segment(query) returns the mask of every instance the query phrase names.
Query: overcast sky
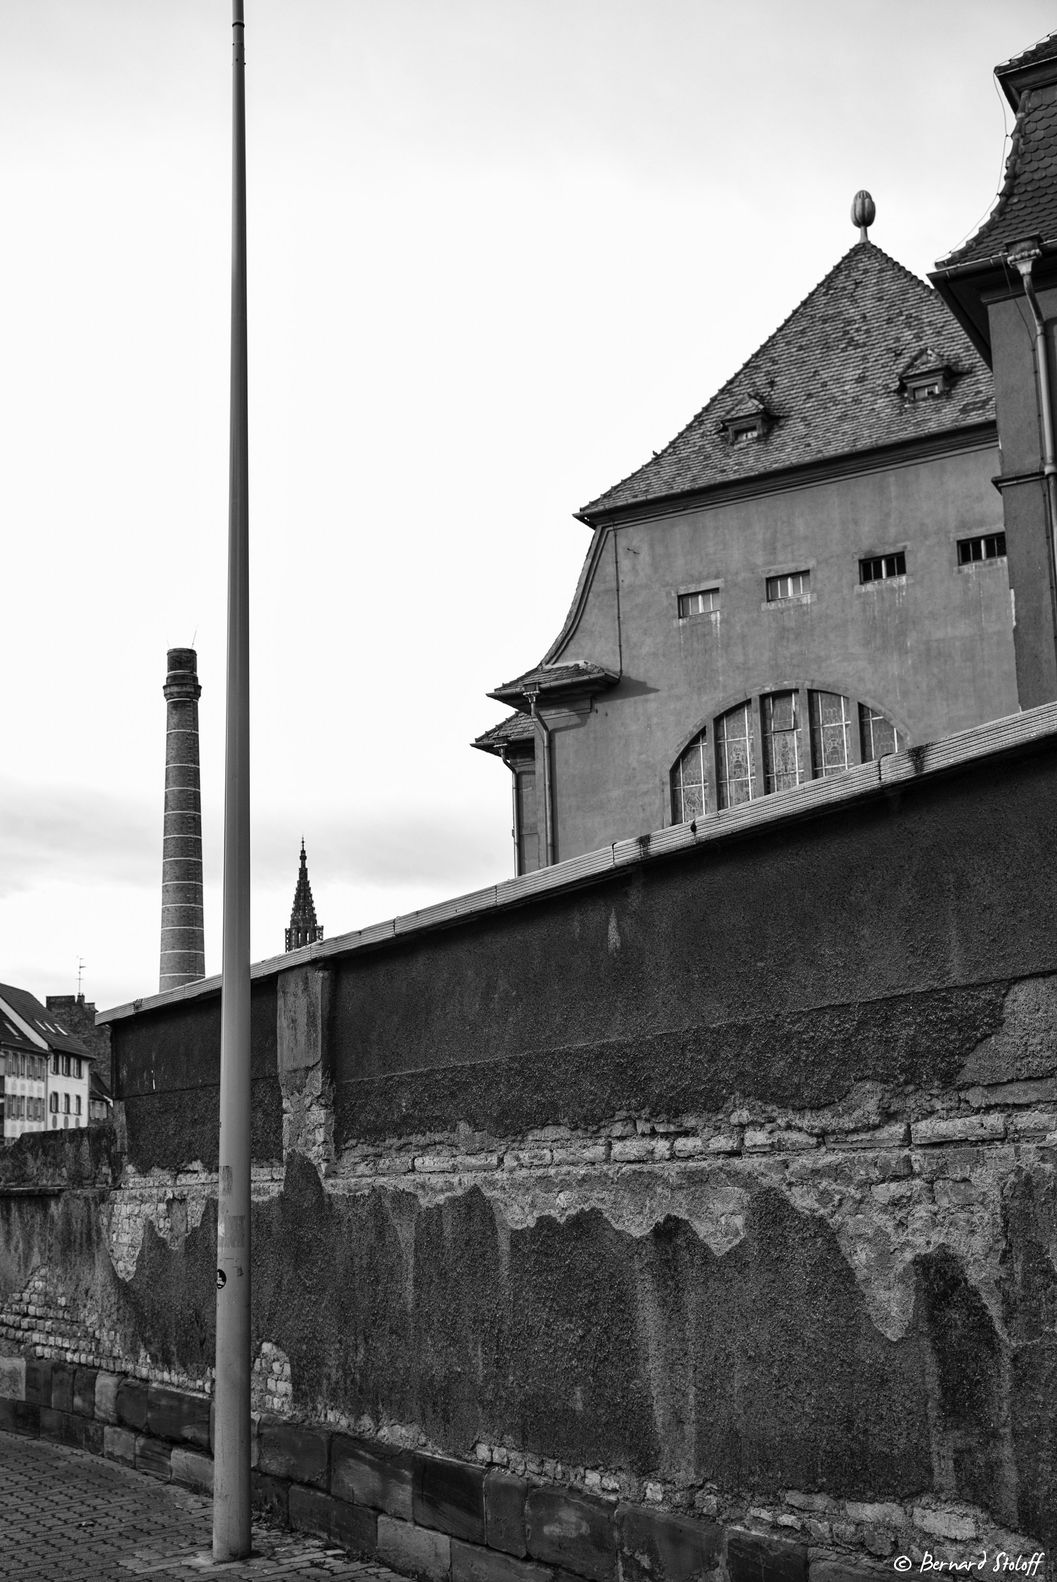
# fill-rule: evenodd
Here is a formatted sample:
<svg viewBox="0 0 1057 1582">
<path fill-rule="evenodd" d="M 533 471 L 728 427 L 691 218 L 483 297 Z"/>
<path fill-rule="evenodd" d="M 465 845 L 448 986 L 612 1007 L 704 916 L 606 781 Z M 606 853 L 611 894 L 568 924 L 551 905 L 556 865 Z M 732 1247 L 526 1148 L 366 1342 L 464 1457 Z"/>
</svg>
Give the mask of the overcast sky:
<svg viewBox="0 0 1057 1582">
<path fill-rule="evenodd" d="M 1054 26 L 1043 0 L 741 0 L 247 0 L 255 959 L 281 951 L 304 833 L 319 917 L 330 937 L 511 874 L 509 774 L 466 744 L 506 712 L 483 694 L 538 661 L 560 627 L 590 535 L 570 514 L 664 445 L 856 240 L 847 211 L 860 186 L 878 202 L 873 240 L 921 275 L 975 227 L 993 203 L 1011 123 L 991 70 Z M 207 970 L 219 971 L 228 414 L 230 7 L 228 0 L 0 0 L 0 181 L 4 223 L 2 312 L 3 750 L 0 759 L 0 978 L 38 993 L 73 992 L 81 955 L 86 993 L 103 1008 L 157 990 L 166 648 L 195 643 L 201 678 Z"/>
</svg>

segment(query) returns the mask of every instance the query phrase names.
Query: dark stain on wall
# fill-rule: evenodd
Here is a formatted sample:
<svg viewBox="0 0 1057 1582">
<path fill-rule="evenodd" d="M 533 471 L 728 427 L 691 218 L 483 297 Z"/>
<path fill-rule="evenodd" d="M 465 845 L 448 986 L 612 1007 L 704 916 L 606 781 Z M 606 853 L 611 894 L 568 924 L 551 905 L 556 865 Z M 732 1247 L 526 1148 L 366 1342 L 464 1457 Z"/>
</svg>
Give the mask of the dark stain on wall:
<svg viewBox="0 0 1057 1582">
<path fill-rule="evenodd" d="M 1015 1521 L 1015 1508 L 1011 1508 L 1006 1465 L 1008 1451 L 1004 1431 L 1006 1388 L 1004 1347 L 988 1308 L 966 1275 L 962 1263 L 947 1246 L 917 1258 L 916 1319 L 932 1355 L 934 1428 L 942 1488 L 952 1496 L 993 1508 L 998 1516 L 1008 1521 Z"/>
<path fill-rule="evenodd" d="M 1034 1173 L 1019 1167 L 1007 1183 L 1003 1205 L 1004 1227 L 1001 1290 L 1005 1327 L 1013 1350 L 1009 1396 L 1009 1418 L 1018 1493 L 1017 1515 L 1021 1525 L 1053 1549 L 1057 1544 L 1057 1424 L 1052 1405 L 1057 1396 L 1057 1271 L 1053 1261 L 1057 1238 L 1057 1150 L 1048 1166 Z"/>
<path fill-rule="evenodd" d="M 143 1172 L 151 1168 L 180 1169 L 197 1160 L 210 1170 L 218 1166 L 220 1030 L 220 996 L 216 994 L 200 1000 L 181 1001 L 113 1024 L 117 1096 L 124 1100 L 129 1162 Z M 251 996 L 252 1151 L 255 1161 L 282 1160 L 282 1112 L 276 1048 L 276 979 L 255 981 Z"/>
<path fill-rule="evenodd" d="M 925 1087 L 952 1082 L 972 1049 L 1001 1026 L 1005 982 L 826 1008 L 726 1026 L 667 1031 L 577 1048 L 561 1048 L 482 1065 L 477 1063 L 339 1083 L 336 1093 L 336 1144 L 415 1131 L 452 1130 L 459 1120 L 502 1136 L 552 1122 L 588 1127 L 625 1110 L 659 1117 L 696 1111 L 716 1111 L 745 1098 L 798 1108 L 818 1107 L 840 1101 L 859 1080 Z"/>
<path fill-rule="evenodd" d="M 565 1462 L 714 1481 L 729 1489 L 820 1488 L 832 1494 L 907 1494 L 930 1486 L 931 1470 L 922 1342 L 917 1336 L 891 1343 L 876 1329 L 831 1230 L 767 1191 L 752 1202 L 745 1239 L 724 1257 L 716 1257 L 683 1221 L 669 1218 L 641 1238 L 615 1228 L 596 1210 L 576 1212 L 562 1223 L 545 1215 L 528 1229 L 505 1229 L 478 1188 L 424 1208 L 408 1193 L 373 1192 L 344 1199 L 324 1196 L 313 1167 L 291 1156 L 285 1192 L 254 1211 L 254 1345 L 271 1340 L 291 1358 L 295 1412 L 317 1420 L 330 1408 L 418 1426 L 443 1450 L 466 1457 L 480 1438 Z M 212 1214 L 177 1255 L 148 1229 L 130 1296 L 138 1333 L 155 1354 L 194 1371 L 212 1355 Z"/>
</svg>

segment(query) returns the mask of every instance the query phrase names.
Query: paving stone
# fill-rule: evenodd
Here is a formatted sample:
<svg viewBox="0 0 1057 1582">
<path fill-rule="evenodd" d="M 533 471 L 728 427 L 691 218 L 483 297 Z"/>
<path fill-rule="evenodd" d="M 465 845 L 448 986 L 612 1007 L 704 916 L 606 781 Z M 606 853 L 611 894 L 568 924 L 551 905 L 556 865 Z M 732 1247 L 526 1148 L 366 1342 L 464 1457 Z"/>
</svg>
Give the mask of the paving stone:
<svg viewBox="0 0 1057 1582">
<path fill-rule="evenodd" d="M 95 1390 L 98 1370 L 85 1367 L 77 1367 L 74 1374 L 72 1406 L 72 1410 L 84 1417 L 94 1418 L 95 1406 Z"/>
<path fill-rule="evenodd" d="M 142 1432 L 147 1427 L 147 1385 L 142 1381 L 127 1378 L 122 1380 L 117 1392 L 117 1420 L 120 1425 Z"/>
<path fill-rule="evenodd" d="M 155 1439 L 148 1435 L 142 1434 L 136 1436 L 135 1447 L 135 1465 L 137 1469 L 167 1481 L 171 1474 L 171 1446 L 166 1442 Z"/>
<path fill-rule="evenodd" d="M 451 1564 L 451 1540 L 448 1535 L 416 1526 L 383 1514 L 378 1517 L 377 1545 L 379 1557 L 388 1564 L 432 1582 L 448 1582 Z"/>
<path fill-rule="evenodd" d="M 414 1461 L 410 1453 L 371 1446 L 341 1434 L 334 1434 L 332 1444 L 330 1491 L 335 1496 L 356 1504 L 367 1506 L 409 1523 L 413 1517 L 413 1485 Z"/>
<path fill-rule="evenodd" d="M 123 1376 L 101 1370 L 97 1375 L 95 1389 L 95 1403 L 94 1414 L 97 1421 L 108 1424 L 117 1424 L 117 1397 L 119 1388 L 123 1381 Z"/>
<path fill-rule="evenodd" d="M 254 1510 L 266 1515 L 272 1520 L 283 1525 L 288 1524 L 289 1482 L 253 1469 L 251 1473 L 251 1499 Z"/>
<path fill-rule="evenodd" d="M 524 1557 L 528 1553 L 525 1529 L 525 1504 L 529 1487 L 527 1481 L 510 1473 L 493 1469 L 487 1473 L 484 1480 L 485 1532 L 487 1545 L 517 1557 Z"/>
<path fill-rule="evenodd" d="M 132 1430 L 106 1424 L 103 1435 L 103 1453 L 106 1457 L 123 1463 L 129 1466 L 135 1466 L 135 1443 L 136 1435 Z"/>
<path fill-rule="evenodd" d="M 615 1507 L 551 1488 L 533 1488 L 526 1499 L 526 1532 L 529 1554 L 535 1559 L 562 1566 L 593 1582 L 609 1582 L 616 1574 L 616 1535 L 614 1521 Z"/>
<path fill-rule="evenodd" d="M 51 1375 L 51 1396 L 50 1405 L 53 1410 L 67 1412 L 72 1411 L 73 1403 L 74 1369 L 69 1364 L 55 1363 Z"/>
<path fill-rule="evenodd" d="M 294 1483 L 289 1488 L 289 1523 L 294 1530 L 311 1532 L 330 1539 L 355 1554 L 375 1555 L 377 1547 L 377 1513 L 336 1498 L 319 1490 Z"/>
<path fill-rule="evenodd" d="M 808 1556 L 806 1547 L 736 1530 L 727 1534 L 727 1571 L 731 1582 L 807 1582 Z"/>
<path fill-rule="evenodd" d="M 415 1458 L 413 1488 L 413 1519 L 420 1525 L 437 1529 L 470 1542 L 484 1543 L 485 1537 L 484 1490 L 484 1467 L 427 1455 L 420 1455 Z"/>
<path fill-rule="evenodd" d="M 616 1514 L 622 1582 L 693 1582 L 717 1568 L 722 1556 L 722 1532 L 714 1523 L 651 1510 L 637 1505 L 619 1506 Z"/>
<path fill-rule="evenodd" d="M 176 1442 L 185 1442 L 208 1450 L 210 1443 L 210 1414 L 211 1400 L 207 1397 L 152 1383 L 147 1386 L 146 1427 L 152 1436 Z"/>
<path fill-rule="evenodd" d="M 40 1431 L 40 1408 L 34 1401 L 24 1401 L 0 1399 L 0 1430 L 37 1437 Z"/>
<path fill-rule="evenodd" d="M 518 1559 L 506 1554 L 453 1539 L 451 1549 L 451 1582 L 551 1582 L 553 1575 L 551 1568 Z"/>
<path fill-rule="evenodd" d="M 265 1422 L 260 1424 L 258 1466 L 262 1473 L 326 1489 L 329 1481 L 329 1460 L 331 1435 L 324 1430 L 279 1422 Z"/>
<path fill-rule="evenodd" d="M 194 1450 L 181 1446 L 174 1446 L 171 1453 L 171 1476 L 173 1481 L 202 1493 L 211 1495 L 213 1490 L 214 1465 L 212 1457 L 199 1450 Z"/>
<path fill-rule="evenodd" d="M 54 1365 L 51 1359 L 28 1359 L 26 1365 L 25 1399 L 38 1405 L 50 1406 L 51 1398 L 51 1376 Z"/>
<path fill-rule="evenodd" d="M 210 1571 L 212 1501 L 173 1483 L 162 1483 L 114 1461 L 90 1456 L 53 1443 L 0 1432 L 0 1557 L 0 1574 L 11 1582 L 132 1582 L 140 1575 L 154 1582 L 190 1582 Z M 401 1582 L 400 1576 L 377 1560 L 362 1561 L 337 1552 L 332 1545 L 300 1533 L 294 1534 L 254 1521 L 251 1559 L 223 1566 L 227 1582 L 261 1582 L 266 1579 L 327 1578 L 335 1582 Z M 99 1425 L 105 1436 L 136 1440 L 132 1431 L 115 1425 Z M 173 1456 L 204 1459 L 197 1450 L 177 1447 Z M 304 1490 L 306 1497 L 325 1498 L 313 1490 Z"/>
</svg>

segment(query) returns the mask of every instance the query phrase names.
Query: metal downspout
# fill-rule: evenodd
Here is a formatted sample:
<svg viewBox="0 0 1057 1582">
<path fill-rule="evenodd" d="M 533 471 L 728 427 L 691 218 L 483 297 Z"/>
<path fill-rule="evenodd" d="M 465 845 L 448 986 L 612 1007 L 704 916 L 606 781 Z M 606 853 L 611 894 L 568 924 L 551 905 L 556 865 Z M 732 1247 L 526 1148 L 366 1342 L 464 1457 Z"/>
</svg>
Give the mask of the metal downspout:
<svg viewBox="0 0 1057 1582">
<path fill-rule="evenodd" d="M 1045 481 L 1049 534 L 1049 553 L 1051 596 L 1055 633 L 1057 637 L 1057 521 L 1057 465 L 1051 380 L 1047 353 L 1046 324 L 1038 300 L 1032 277 L 1033 262 L 1040 256 L 1040 248 L 1035 246 L 1018 254 L 1011 250 L 1008 261 L 1016 267 L 1023 281 L 1025 296 L 1032 314 L 1035 330 L 1033 351 L 1040 410 L 1042 458 L 1042 470 Z"/>
<path fill-rule="evenodd" d="M 555 849 L 553 821 L 552 786 L 552 750 L 550 730 L 537 708 L 539 691 L 538 687 L 527 692 L 530 704 L 531 717 L 538 726 L 543 736 L 543 801 L 546 866 L 553 866 L 555 859 Z"/>
</svg>

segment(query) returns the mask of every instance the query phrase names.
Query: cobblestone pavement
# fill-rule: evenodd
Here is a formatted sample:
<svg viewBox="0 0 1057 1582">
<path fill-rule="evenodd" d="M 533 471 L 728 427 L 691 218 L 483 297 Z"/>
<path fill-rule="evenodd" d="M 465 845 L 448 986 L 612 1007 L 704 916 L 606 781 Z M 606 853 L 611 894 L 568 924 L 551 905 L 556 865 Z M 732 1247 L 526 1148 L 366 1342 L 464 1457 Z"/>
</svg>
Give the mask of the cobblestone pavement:
<svg viewBox="0 0 1057 1582">
<path fill-rule="evenodd" d="M 355 1560 L 321 1541 L 254 1522 L 252 1558 L 213 1567 L 210 1558 L 212 1510 L 210 1499 L 91 1455 L 44 1441 L 0 1432 L 0 1577 L 6 1582 L 130 1582 L 141 1577 L 150 1582 L 209 1578 L 227 1579 L 334 1579 L 339 1582 L 403 1582 L 396 1572 L 374 1562 Z"/>
</svg>

